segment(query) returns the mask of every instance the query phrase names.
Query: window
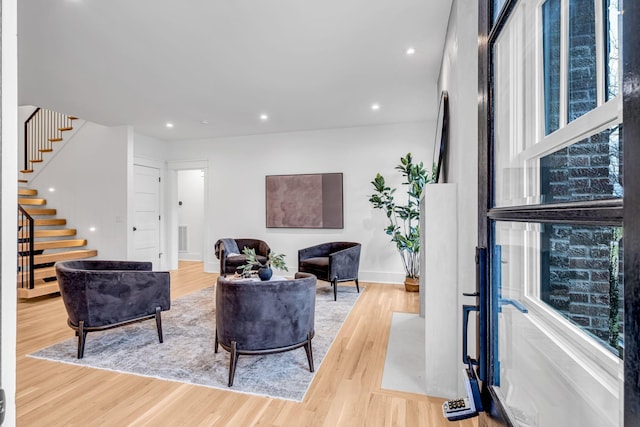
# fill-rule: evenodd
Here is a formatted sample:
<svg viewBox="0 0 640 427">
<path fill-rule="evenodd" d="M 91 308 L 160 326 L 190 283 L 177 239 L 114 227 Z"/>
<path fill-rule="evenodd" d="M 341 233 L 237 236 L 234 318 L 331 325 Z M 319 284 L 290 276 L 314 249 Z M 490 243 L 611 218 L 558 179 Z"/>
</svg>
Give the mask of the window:
<svg viewBox="0 0 640 427">
<path fill-rule="evenodd" d="M 610 15 L 616 15 L 616 0 L 609 0 L 600 4 L 609 24 L 602 26 L 602 33 L 596 38 L 595 0 L 546 0 L 540 6 L 532 1 L 521 1 L 511 14 L 510 19 L 494 45 L 495 113 L 495 187 L 494 199 L 496 207 L 530 206 L 617 199 L 623 196 L 622 167 L 623 143 L 617 97 L 610 97 L 619 91 L 610 86 L 617 81 L 618 35 L 612 35 L 612 28 L 620 29 Z M 553 264 L 554 271 L 539 275 L 539 294 L 547 298 L 546 302 L 565 315 L 578 306 L 565 307 L 562 302 L 570 301 L 569 292 L 561 298 L 560 289 L 568 289 L 570 285 L 560 283 L 576 273 L 569 262 Z M 566 257 L 554 251 L 563 247 L 546 232 L 540 240 L 536 257 L 547 265 Z M 608 55 L 597 55 L 596 45 L 607 49 Z M 585 283 L 591 280 L 590 276 L 583 280 L 584 287 L 597 287 Z M 586 245 L 580 245 L 581 250 L 592 253 Z M 596 297 L 606 306 L 606 301 L 598 293 Z M 529 87 L 541 87 L 540 92 L 531 91 Z M 582 232 L 573 229 L 573 239 Z M 541 52 L 535 54 L 535 45 L 540 46 Z M 598 76 L 608 70 L 607 78 Z M 566 268 L 566 274 L 560 274 L 561 268 Z M 574 321 L 575 326 L 582 327 L 582 323 Z M 571 251 L 578 251 L 577 246 L 571 246 Z M 557 278 L 553 284 L 548 281 L 553 277 Z M 540 66 L 540 73 L 535 72 L 536 66 Z M 600 275 L 608 275 L 606 268 Z M 534 58 L 543 58 L 539 63 Z M 580 319 L 578 315 L 569 318 Z"/>
<path fill-rule="evenodd" d="M 623 262 L 624 243 L 622 221 L 624 131 L 621 112 L 619 47 L 621 38 L 617 0 L 521 0 L 508 2 L 508 10 L 491 33 L 488 48 L 490 67 L 490 131 L 489 198 L 487 235 L 489 292 L 490 351 L 493 362 L 488 369 L 493 391 L 517 425 L 614 426 L 620 424 L 620 352 L 624 345 Z"/>
</svg>

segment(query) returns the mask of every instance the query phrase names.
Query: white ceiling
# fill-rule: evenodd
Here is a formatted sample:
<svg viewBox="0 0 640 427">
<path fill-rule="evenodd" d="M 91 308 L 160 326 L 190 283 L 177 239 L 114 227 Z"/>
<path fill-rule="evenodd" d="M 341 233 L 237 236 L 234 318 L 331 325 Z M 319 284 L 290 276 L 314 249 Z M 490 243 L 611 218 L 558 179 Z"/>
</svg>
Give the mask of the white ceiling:
<svg viewBox="0 0 640 427">
<path fill-rule="evenodd" d="M 19 105 L 38 105 L 109 126 L 132 125 L 141 134 L 171 140 L 370 125 L 433 119 L 437 110 L 436 88 L 451 0 L 19 0 L 18 5 Z M 404 51 L 412 45 L 417 52 L 409 57 Z M 260 113 L 269 114 L 269 121 L 260 121 Z M 377 112 L 370 109 L 373 102 L 382 106 Z M 165 128 L 166 121 L 175 124 L 172 129 Z"/>
</svg>

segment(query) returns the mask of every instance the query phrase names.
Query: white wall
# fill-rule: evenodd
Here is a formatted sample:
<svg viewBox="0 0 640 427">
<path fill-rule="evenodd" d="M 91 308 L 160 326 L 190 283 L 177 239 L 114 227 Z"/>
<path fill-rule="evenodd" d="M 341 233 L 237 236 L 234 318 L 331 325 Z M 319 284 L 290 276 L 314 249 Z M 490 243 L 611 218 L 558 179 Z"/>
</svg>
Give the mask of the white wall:
<svg viewBox="0 0 640 427">
<path fill-rule="evenodd" d="M 447 90 L 449 95 L 449 109 L 450 115 L 447 182 L 458 184 L 458 285 L 457 318 L 459 323 L 462 315 L 462 305 L 475 303 L 473 298 L 463 297 L 462 292 L 473 292 L 475 288 L 475 248 L 477 244 L 477 205 L 478 173 L 477 162 L 478 158 L 477 135 L 477 83 L 478 15 L 477 2 L 462 0 L 453 0 L 438 87 L 442 90 Z M 462 326 L 460 322 L 456 329 L 459 335 L 456 341 L 458 348 L 457 354 L 461 354 L 461 334 Z M 470 321 L 470 349 L 474 349 L 471 342 L 475 342 L 471 332 L 475 330 L 474 325 Z M 463 382 L 459 380 L 459 393 L 464 393 Z"/>
<path fill-rule="evenodd" d="M 16 232 L 17 226 L 16 217 L 17 195 L 17 146 L 18 134 L 17 125 L 18 121 L 17 106 L 17 0 L 2 0 L 1 49 L 2 55 L 0 92 L 1 96 L 1 165 L 2 181 L 1 200 L 2 208 L 1 233 L 3 237 L 0 250 L 2 283 L 0 302 L 0 310 L 2 318 L 0 323 L 1 381 L 0 386 L 5 390 L 6 398 L 5 426 L 14 426 L 16 414 L 16 288 Z"/>
<path fill-rule="evenodd" d="M 205 184 L 206 193 L 205 246 L 204 260 L 207 271 L 219 271 L 219 265 L 213 251 L 215 240 L 225 237 L 253 237 L 265 240 L 275 252 L 285 254 L 290 271 L 297 270 L 297 249 L 327 241 L 357 241 L 363 244 L 360 268 L 360 280 L 399 283 L 404 281 L 404 272 L 399 255 L 383 230 L 386 226 L 386 217 L 380 210 L 374 210 L 368 201 L 372 188 L 370 182 L 378 172 L 382 173 L 393 187 L 401 183 L 400 174 L 393 169 L 408 151 L 427 164 L 431 163 L 434 122 L 421 122 L 391 125 L 272 134 L 190 141 L 177 141 L 169 144 L 167 157 L 175 162 L 206 161 L 208 171 Z M 344 229 L 267 229 L 265 225 L 265 176 L 278 174 L 323 173 L 342 171 L 344 192 Z M 170 245 L 170 251 L 177 251 L 177 241 Z M 172 186 L 170 173 L 167 186 Z"/>
<path fill-rule="evenodd" d="M 167 157 L 167 152 L 168 142 L 163 140 L 158 139 L 137 133 L 134 131 L 133 139 L 134 138 L 133 154 L 135 158 L 140 159 L 140 158 L 145 159 L 159 160 L 164 161 Z"/>
<path fill-rule="evenodd" d="M 178 225 L 187 227 L 187 251 L 179 253 L 179 260 L 203 261 L 204 251 L 204 236 L 202 232 L 204 228 L 204 211 L 205 207 L 204 190 L 204 171 L 200 170 L 180 170 L 178 173 Z"/>
<path fill-rule="evenodd" d="M 98 259 L 127 259 L 127 210 L 128 172 L 131 131 L 126 127 L 108 127 L 86 122 L 64 146 L 56 153 L 56 161 L 51 163 L 29 182 L 29 187 L 38 190 L 40 197 L 47 199 L 47 207 L 57 208 L 57 217 L 66 219 L 68 228 L 77 228 L 77 238 L 86 238 L 88 242 L 87 249 L 98 249 Z M 49 191 L 50 187 L 58 191 Z"/>
</svg>

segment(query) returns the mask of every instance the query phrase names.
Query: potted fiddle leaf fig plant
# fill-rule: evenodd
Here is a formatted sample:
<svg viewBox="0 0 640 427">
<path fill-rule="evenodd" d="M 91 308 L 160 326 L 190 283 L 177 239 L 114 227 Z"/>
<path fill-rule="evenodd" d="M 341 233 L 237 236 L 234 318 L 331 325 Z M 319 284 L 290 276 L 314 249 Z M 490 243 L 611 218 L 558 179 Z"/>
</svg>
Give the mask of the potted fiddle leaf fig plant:
<svg viewBox="0 0 640 427">
<path fill-rule="evenodd" d="M 415 163 L 410 152 L 405 157 L 401 157 L 400 162 L 395 168 L 406 180 L 401 184 L 406 186 L 406 203 L 402 204 L 396 201 L 395 195 L 396 189 L 388 187 L 384 178 L 379 172 L 371 183 L 374 188 L 374 192 L 369 199 L 374 208 L 383 210 L 388 220 L 388 226 L 384 229 L 387 235 L 391 236 L 391 240 L 395 245 L 401 257 L 406 274 L 405 283 L 405 290 L 414 292 L 419 290 L 419 270 L 420 234 L 419 222 L 420 216 L 419 201 L 424 185 L 432 181 L 432 177 L 424 167 L 423 162 Z"/>
<path fill-rule="evenodd" d="M 251 248 L 245 247 L 242 252 L 246 257 L 246 263 L 240 267 L 241 273 L 244 276 L 248 275 L 252 271 L 254 266 L 258 266 L 258 276 L 262 281 L 269 280 L 272 276 L 273 273 L 272 266 L 281 270 L 288 271 L 284 258 L 285 258 L 285 254 L 276 254 L 270 251 L 265 262 L 261 262 L 256 256 L 255 249 Z"/>
</svg>

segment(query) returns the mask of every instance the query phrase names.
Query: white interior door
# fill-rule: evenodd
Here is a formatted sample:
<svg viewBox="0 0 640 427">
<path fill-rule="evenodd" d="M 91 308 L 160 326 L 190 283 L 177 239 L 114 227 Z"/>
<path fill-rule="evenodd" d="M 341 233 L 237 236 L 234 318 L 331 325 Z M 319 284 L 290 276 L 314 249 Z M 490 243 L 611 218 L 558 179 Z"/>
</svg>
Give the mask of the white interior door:
<svg viewBox="0 0 640 427">
<path fill-rule="evenodd" d="M 135 195 L 134 202 L 133 243 L 134 248 L 133 259 L 140 261 L 149 261 L 153 263 L 153 270 L 159 269 L 160 254 L 160 173 L 159 169 L 145 166 L 135 165 L 134 174 L 134 191 Z"/>
</svg>

